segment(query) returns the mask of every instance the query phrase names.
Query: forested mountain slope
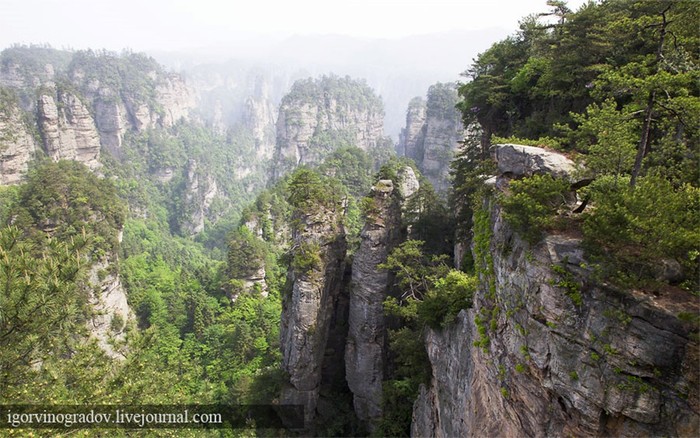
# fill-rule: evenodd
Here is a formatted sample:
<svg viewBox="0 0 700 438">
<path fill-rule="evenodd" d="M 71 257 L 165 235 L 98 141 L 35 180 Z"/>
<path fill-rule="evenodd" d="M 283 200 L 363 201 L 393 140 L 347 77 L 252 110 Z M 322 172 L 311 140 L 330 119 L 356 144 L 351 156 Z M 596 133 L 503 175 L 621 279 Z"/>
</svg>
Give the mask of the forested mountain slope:
<svg viewBox="0 0 700 438">
<path fill-rule="evenodd" d="M 40 402 L 50 404 L 294 404 L 304 406 L 304 427 L 272 431 L 248 430 L 241 433 L 310 436 L 697 436 L 700 432 L 700 284 L 700 170 L 699 3 L 691 1 L 607 0 L 570 11 L 563 2 L 549 1 L 549 13 L 524 18 L 519 31 L 477 56 L 461 84 L 436 84 L 409 106 L 397 158 L 382 130 L 383 101 L 361 80 L 331 75 L 297 81 L 272 109 L 269 98 L 279 92 L 262 78 L 232 91 L 220 82 L 194 89 L 144 55 L 16 47 L 0 54 L 0 341 L 0 404 Z M 211 435 L 229 436 L 229 430 L 210 430 Z"/>
</svg>

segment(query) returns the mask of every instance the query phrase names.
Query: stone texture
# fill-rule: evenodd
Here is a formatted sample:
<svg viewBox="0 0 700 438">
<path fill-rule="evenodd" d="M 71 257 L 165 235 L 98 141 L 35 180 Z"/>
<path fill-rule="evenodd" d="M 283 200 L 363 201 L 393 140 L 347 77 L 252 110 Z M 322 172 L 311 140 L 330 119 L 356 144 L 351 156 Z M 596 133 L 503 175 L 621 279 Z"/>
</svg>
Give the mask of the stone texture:
<svg viewBox="0 0 700 438">
<path fill-rule="evenodd" d="M 253 94 L 245 99 L 243 117 L 244 124 L 250 131 L 254 137 L 258 159 L 263 160 L 268 160 L 272 158 L 275 148 L 276 137 L 275 128 L 275 109 L 273 105 L 269 87 L 266 81 L 262 77 L 258 77 L 255 82 L 255 86 Z"/>
<path fill-rule="evenodd" d="M 62 159 L 73 160 L 83 163 L 92 170 L 102 167 L 99 161 L 100 153 L 100 139 L 95 123 L 87 107 L 75 94 L 59 91 L 55 95 L 45 94 L 40 95 L 38 101 L 38 120 L 44 143 L 46 154 L 55 161 Z"/>
<path fill-rule="evenodd" d="M 91 319 L 87 322 L 89 331 L 93 337 L 97 339 L 98 344 L 105 352 L 109 356 L 116 359 L 122 359 L 126 356 L 122 346 L 126 339 L 125 325 L 134 317 L 128 304 L 126 292 L 117 273 L 109 271 L 114 262 L 108 257 L 103 260 L 94 264 L 90 269 L 89 282 L 93 287 L 89 298 L 93 311 Z M 121 320 L 121 325 L 116 323 Z"/>
<path fill-rule="evenodd" d="M 424 99 L 420 97 L 416 97 L 410 101 L 406 115 L 406 127 L 401 129 L 397 153 L 412 159 L 417 162 L 421 162 L 424 153 L 423 144 L 424 146 L 425 129 L 427 105 Z"/>
<path fill-rule="evenodd" d="M 549 234 L 537 245 L 531 246 L 520 238 L 503 219 L 500 207 L 491 201 L 485 205 L 490 213 L 490 251 L 493 262 L 493 277 L 484 270 L 472 309 L 461 312 L 457 322 L 446 330 L 426 332 L 426 344 L 433 371 L 431 384 L 422 389 L 414 408 L 413 435 L 418 436 L 607 436 L 700 436 L 698 408 L 699 344 L 689 333 L 698 328 L 677 319 L 680 312 L 699 313 L 700 305 L 698 298 L 684 292 L 669 290 L 654 295 L 640 291 L 622 291 L 595 281 L 578 238 L 564 234 Z M 499 165 L 501 179 L 534 169 L 564 176 L 571 168 L 568 161 L 549 152 L 545 155 L 528 147 L 515 154 L 522 158 L 513 165 Z M 473 344 L 478 338 L 477 316 L 487 328 L 489 346 L 485 351 Z"/>
<path fill-rule="evenodd" d="M 350 145 L 366 150 L 373 148 L 383 140 L 383 111 L 381 103 L 369 90 L 361 90 L 359 83 L 354 83 L 352 91 L 331 85 L 336 78 L 324 78 L 306 85 L 309 90 L 294 93 L 295 89 L 282 100 L 276 125 L 277 132 L 274 165 L 274 174 L 276 178 L 300 165 L 317 165 L 334 149 L 344 145 Z M 353 83 L 349 78 L 336 81 L 342 84 Z"/>
<path fill-rule="evenodd" d="M 204 228 L 206 219 L 211 219 L 210 208 L 214 199 L 220 195 L 216 181 L 211 175 L 200 172 L 196 160 L 189 159 L 186 170 L 186 180 L 184 202 L 184 216 L 181 220 L 180 227 L 182 232 L 189 235 L 193 235 L 201 232 Z"/>
<path fill-rule="evenodd" d="M 27 170 L 29 162 L 33 159 L 38 146 L 29 126 L 24 122 L 22 112 L 18 106 L 14 105 L 9 105 L 4 111 L 0 111 L 0 185 L 17 184 L 21 182 L 23 177 Z"/>
<path fill-rule="evenodd" d="M 281 404 L 303 404 L 305 408 L 306 424 L 310 427 L 317 416 L 317 407 L 328 338 L 341 289 L 345 269 L 344 265 L 346 250 L 345 236 L 341 221 L 342 213 L 339 205 L 336 209 L 321 207 L 315 212 L 296 212 L 295 215 L 300 225 L 292 231 L 292 255 L 303 246 L 318 247 L 319 262 L 307 271 L 301 272 L 292 266 L 288 272 L 288 284 L 292 290 L 283 299 L 281 338 L 281 346 L 283 354 L 283 367 L 289 376 L 289 383 L 283 390 L 280 399 Z"/>
<path fill-rule="evenodd" d="M 465 135 L 460 113 L 455 107 L 458 101 L 456 83 L 437 83 L 429 88 L 426 101 L 416 97 L 409 104 L 406 120 L 406 126 L 402 131 L 398 148 L 399 152 L 414 160 L 422 174 L 429 180 L 437 192 L 445 194 L 450 186 L 449 176 L 450 164 Z"/>
<path fill-rule="evenodd" d="M 402 214 L 402 201 L 417 191 L 418 183 L 412 168 L 408 167 L 401 171 L 396 185 L 390 180 L 380 180 L 373 188 L 371 195 L 375 204 L 375 213 L 369 217 L 361 233 L 361 243 L 353 259 L 351 289 L 349 308 L 349 329 L 345 353 L 346 376 L 349 387 L 353 394 L 355 412 L 359 420 L 372 430 L 376 421 L 381 417 L 382 385 L 386 352 L 386 330 L 384 317 L 383 304 L 392 281 L 388 271 L 378 268 L 379 264 L 385 262 L 390 251 L 403 240 L 405 234 L 402 230 L 401 220 Z M 403 192 L 396 196 L 398 189 Z"/>
<path fill-rule="evenodd" d="M 494 146 L 494 158 L 497 163 L 499 173 L 508 176 L 515 178 L 537 174 L 550 174 L 556 177 L 570 177 L 575 170 L 575 166 L 573 162 L 562 154 L 537 147 L 512 144 L 499 144 Z"/>
</svg>

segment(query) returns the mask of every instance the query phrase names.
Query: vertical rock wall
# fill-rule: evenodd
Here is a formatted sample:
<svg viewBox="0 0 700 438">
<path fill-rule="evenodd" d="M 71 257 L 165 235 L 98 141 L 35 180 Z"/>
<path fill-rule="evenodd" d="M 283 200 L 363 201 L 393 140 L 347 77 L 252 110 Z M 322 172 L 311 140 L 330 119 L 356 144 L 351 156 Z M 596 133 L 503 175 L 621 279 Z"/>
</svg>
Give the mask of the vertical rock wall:
<svg viewBox="0 0 700 438">
<path fill-rule="evenodd" d="M 402 131 L 398 148 L 399 153 L 414 160 L 422 174 L 429 180 L 437 192 L 445 194 L 450 186 L 449 176 L 450 164 L 466 133 L 461 122 L 461 115 L 455 106 L 458 102 L 456 83 L 438 83 L 429 88 L 426 101 L 416 97 L 409 104 L 406 120 L 406 126 Z"/>
<path fill-rule="evenodd" d="M 34 157 L 36 152 L 39 147 L 33 134 L 31 128 L 23 119 L 23 115 L 21 110 L 17 104 L 8 101 L 0 110 L 0 185 L 17 184 L 21 181 L 28 168 L 28 164 Z"/>
<path fill-rule="evenodd" d="M 306 425 L 310 427 L 317 415 L 316 411 L 321 383 L 324 358 L 332 319 L 341 289 L 345 266 L 346 242 L 341 220 L 343 207 L 338 206 L 334 209 L 320 207 L 315 212 L 297 212 L 295 219 L 298 223 L 292 234 L 292 256 L 297 260 L 313 260 L 312 265 L 294 262 L 288 273 L 288 285 L 290 290 L 283 300 L 281 336 L 281 345 L 283 353 L 283 367 L 289 375 L 289 385 L 282 390 L 281 404 L 300 404 L 305 406 Z"/>
<path fill-rule="evenodd" d="M 348 385 L 354 396 L 354 408 L 357 416 L 371 431 L 376 420 L 381 417 L 382 385 L 384 374 L 386 347 L 386 332 L 383 303 L 389 292 L 392 280 L 388 271 L 378 268 L 378 264 L 385 263 L 391 250 L 406 237 L 401 224 L 403 202 L 417 191 L 418 187 L 417 179 L 412 169 L 408 166 L 399 173 L 399 181 L 381 180 L 374 186 L 371 193 L 373 208 L 361 233 L 361 244 L 353 259 L 351 290 L 349 308 L 349 330 L 345 353 L 346 374 Z"/>
<path fill-rule="evenodd" d="M 477 239 L 486 239 L 490 260 L 475 258 L 482 263 L 481 286 L 474 299 L 474 308 L 461 312 L 456 322 L 446 330 L 428 330 L 426 344 L 433 371 L 431 385 L 423 388 L 414 406 L 412 435 L 445 437 L 454 436 L 700 436 L 699 400 L 698 395 L 700 367 L 698 340 L 690 334 L 697 329 L 677 317 L 684 312 L 697 315 L 700 311 L 699 299 L 683 291 L 670 289 L 654 294 L 637 290 L 624 291 L 596 282 L 577 236 L 554 232 L 533 246 L 522 240 L 503 219 L 500 207 L 490 200 L 476 222 Z M 498 167 L 501 174 L 494 185 L 504 187 L 506 178 L 544 172 L 565 176 L 573 166 L 564 156 L 537 148 L 509 145 L 497 146 Z"/>
</svg>

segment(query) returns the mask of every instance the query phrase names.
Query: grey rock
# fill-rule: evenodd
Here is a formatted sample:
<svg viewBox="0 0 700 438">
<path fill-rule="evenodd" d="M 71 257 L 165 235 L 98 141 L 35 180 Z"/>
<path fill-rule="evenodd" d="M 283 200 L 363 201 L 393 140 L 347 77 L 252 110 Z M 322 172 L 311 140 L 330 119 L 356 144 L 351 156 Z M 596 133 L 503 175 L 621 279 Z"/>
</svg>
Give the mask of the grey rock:
<svg viewBox="0 0 700 438">
<path fill-rule="evenodd" d="M 283 356 L 283 368 L 289 375 L 289 382 L 282 392 L 282 401 L 302 404 L 306 407 L 307 425 L 315 418 L 327 343 L 338 295 L 342 286 L 346 248 L 345 236 L 341 221 L 342 213 L 338 210 L 321 207 L 316 212 L 296 212 L 299 225 L 292 233 L 292 252 L 298 251 L 301 246 L 318 247 L 319 262 L 306 272 L 300 272 L 292 266 L 288 272 L 288 281 L 291 285 L 291 293 L 283 299 L 282 322 L 280 337 Z"/>
<path fill-rule="evenodd" d="M 390 252 L 404 237 L 401 230 L 402 202 L 417 190 L 417 180 L 410 182 L 411 174 L 415 180 L 415 173 L 408 167 L 398 173 L 402 176 L 398 186 L 407 197 L 394 195 L 396 185 L 390 180 L 381 180 L 374 186 L 372 194 L 376 208 L 375 214 L 369 217 L 361 233 L 361 244 L 354 257 L 352 267 L 352 278 L 349 309 L 349 329 L 345 353 L 346 379 L 354 397 L 354 406 L 356 415 L 370 430 L 374 430 L 377 420 L 381 417 L 382 385 L 386 352 L 386 331 L 383 307 L 383 302 L 387 296 L 391 280 L 388 271 L 378 268 L 379 264 L 385 262 Z"/>
<path fill-rule="evenodd" d="M 74 94 L 60 92 L 55 95 L 42 94 L 39 98 L 38 107 L 38 117 L 44 143 L 44 147 L 48 155 L 54 160 L 66 159 L 81 162 L 93 170 L 102 166 L 99 161 L 100 153 L 100 141 L 98 132 L 93 119 L 88 109 L 82 101 Z"/>
<path fill-rule="evenodd" d="M 689 296 L 652 296 L 639 292 L 621 291 L 595 281 L 578 239 L 553 233 L 532 247 L 510 229 L 497 205 L 489 204 L 492 235 L 490 247 L 494 270 L 491 279 L 483 272 L 472 310 L 464 311 L 450 328 L 427 332 L 426 344 L 433 371 L 433 380 L 421 393 L 414 407 L 413 436 L 617 436 L 700 436 L 699 393 L 691 389 L 698 386 L 700 347 L 676 316 L 682 311 L 700 312 L 698 300 Z M 472 343 L 480 336 L 474 319 L 485 314 L 489 346 L 486 352 Z M 486 296 L 491 280 L 495 288 L 495 297 Z M 572 298 L 579 295 L 579 304 Z M 493 317 L 495 330 L 490 328 Z"/>
<path fill-rule="evenodd" d="M 29 162 L 33 159 L 38 146 L 30 129 L 22 120 L 23 116 L 21 109 L 17 106 L 10 106 L 4 111 L 0 111 L 0 185 L 17 184 L 21 182 L 28 169 Z"/>
<path fill-rule="evenodd" d="M 493 147 L 495 160 L 500 174 L 510 176 L 514 178 L 529 176 L 536 174 L 549 174 L 556 177 L 570 178 L 575 169 L 575 165 L 572 161 L 560 153 L 537 147 L 512 144 L 498 144 Z"/>
<path fill-rule="evenodd" d="M 461 121 L 461 114 L 455 107 L 458 101 L 456 83 L 439 83 L 430 87 L 427 94 L 427 102 L 420 98 L 413 99 L 409 104 L 406 119 L 406 127 L 402 129 L 399 144 L 397 148 L 399 153 L 413 159 L 421 172 L 430 182 L 438 193 L 445 194 L 449 188 L 450 184 L 449 176 L 450 164 L 460 146 L 460 142 L 465 138 L 465 130 Z"/>
</svg>

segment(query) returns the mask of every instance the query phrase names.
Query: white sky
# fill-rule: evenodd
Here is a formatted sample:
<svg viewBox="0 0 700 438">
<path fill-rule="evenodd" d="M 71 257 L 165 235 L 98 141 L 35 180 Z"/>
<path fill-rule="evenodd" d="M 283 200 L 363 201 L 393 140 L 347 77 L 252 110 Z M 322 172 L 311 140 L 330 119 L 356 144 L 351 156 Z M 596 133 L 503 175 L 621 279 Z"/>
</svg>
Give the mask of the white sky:
<svg viewBox="0 0 700 438">
<path fill-rule="evenodd" d="M 253 34 L 339 34 L 359 37 L 390 38 L 453 30 L 470 30 L 498 27 L 515 32 L 519 19 L 529 14 L 549 10 L 544 0 L 290 0 L 0 0 L 0 50 L 14 43 L 48 43 L 57 48 L 86 48 L 118 50 L 129 48 L 138 51 L 156 49 L 175 49 L 208 46 L 243 39 Z M 587 0 L 568 0 L 569 5 L 574 11 Z"/>
</svg>

